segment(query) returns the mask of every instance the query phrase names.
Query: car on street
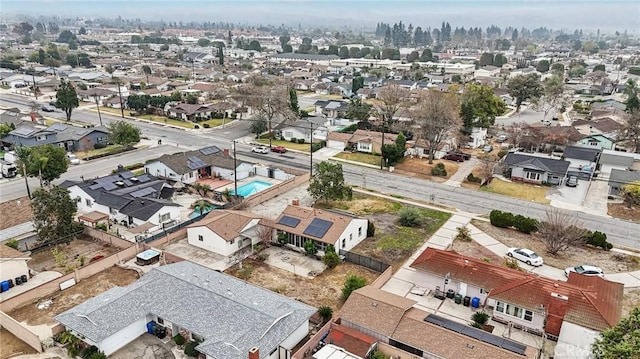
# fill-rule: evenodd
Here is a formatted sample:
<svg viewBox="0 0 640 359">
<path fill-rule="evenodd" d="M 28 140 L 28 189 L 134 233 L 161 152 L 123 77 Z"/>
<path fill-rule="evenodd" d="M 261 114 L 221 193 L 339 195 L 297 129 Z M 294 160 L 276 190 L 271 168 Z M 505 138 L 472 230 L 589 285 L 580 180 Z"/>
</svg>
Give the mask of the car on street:
<svg viewBox="0 0 640 359">
<path fill-rule="evenodd" d="M 569 176 L 566 182 L 566 186 L 571 187 L 576 187 L 578 184 L 578 180 L 577 176 Z"/>
<path fill-rule="evenodd" d="M 55 108 L 54 108 L 50 106 L 45 105 L 41 107 L 41 110 L 45 112 L 55 112 Z"/>
<path fill-rule="evenodd" d="M 76 155 L 72 153 L 67 153 L 67 157 L 69 161 L 72 165 L 76 165 L 80 164 L 80 161 Z"/>
<path fill-rule="evenodd" d="M 543 259 L 538 255 L 530 249 L 522 248 L 509 248 L 507 251 L 507 256 L 511 257 L 533 266 L 541 266 L 543 263 Z"/>
<path fill-rule="evenodd" d="M 27 85 L 23 83 L 16 83 L 14 86 L 14 88 L 23 88 L 27 87 Z"/>
<path fill-rule="evenodd" d="M 581 266 L 569 267 L 564 270 L 565 276 L 569 276 L 570 272 L 574 272 L 580 274 L 588 276 L 600 276 L 600 277 L 604 276 L 604 271 L 600 268 L 596 266 L 590 265 L 579 265 Z"/>
<path fill-rule="evenodd" d="M 486 145 L 483 147 L 483 151 L 489 153 L 493 151 L 493 146 L 491 145 Z"/>
<path fill-rule="evenodd" d="M 269 152 L 268 148 L 264 146 L 256 146 L 258 147 L 253 147 L 251 150 L 251 152 L 266 154 Z"/>
<path fill-rule="evenodd" d="M 500 134 L 502 135 L 497 136 L 496 141 L 500 143 L 501 143 L 505 142 L 508 138 L 509 137 L 505 134 Z"/>
<path fill-rule="evenodd" d="M 465 160 L 464 156 L 460 154 L 452 153 L 447 153 L 443 158 L 443 159 L 448 160 L 459 162 L 464 162 Z"/>
<path fill-rule="evenodd" d="M 57 108 L 57 102 L 55 101 L 51 101 L 50 103 L 49 101 L 49 106 L 54 107 L 52 108 Z"/>
<path fill-rule="evenodd" d="M 271 148 L 272 153 L 273 152 L 280 153 L 286 153 L 287 151 L 287 149 L 285 147 L 281 146 L 275 146 Z"/>
<path fill-rule="evenodd" d="M 447 153 L 451 153 L 463 156 L 465 160 L 469 160 L 471 159 L 471 155 L 462 151 L 458 150 L 453 150 Z"/>
</svg>

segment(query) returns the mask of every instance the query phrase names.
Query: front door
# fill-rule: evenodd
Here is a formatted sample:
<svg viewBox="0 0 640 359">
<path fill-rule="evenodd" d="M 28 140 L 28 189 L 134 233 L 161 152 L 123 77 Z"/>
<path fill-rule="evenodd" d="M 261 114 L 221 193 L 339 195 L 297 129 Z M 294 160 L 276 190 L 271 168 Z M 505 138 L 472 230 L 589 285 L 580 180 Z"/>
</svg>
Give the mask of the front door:
<svg viewBox="0 0 640 359">
<path fill-rule="evenodd" d="M 459 287 L 459 294 L 463 297 L 465 297 L 467 293 L 467 283 L 460 282 Z"/>
</svg>

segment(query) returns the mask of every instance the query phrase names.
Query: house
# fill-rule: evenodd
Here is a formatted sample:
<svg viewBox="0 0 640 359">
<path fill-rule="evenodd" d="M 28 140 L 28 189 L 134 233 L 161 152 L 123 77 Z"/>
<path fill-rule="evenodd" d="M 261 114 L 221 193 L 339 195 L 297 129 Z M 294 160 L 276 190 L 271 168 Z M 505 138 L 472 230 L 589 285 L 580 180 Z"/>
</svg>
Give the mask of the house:
<svg viewBox="0 0 640 359">
<path fill-rule="evenodd" d="M 10 239 L 16 239 L 19 243 L 19 249 L 24 250 L 28 250 L 29 245 L 37 241 L 37 236 L 33 221 L 33 212 L 31 208 L 29 196 L 16 199 L 0 203 L 0 229 L 0 243 L 4 242 Z"/>
<path fill-rule="evenodd" d="M 9 126 L 13 126 L 14 129 L 18 127 L 26 121 L 22 118 L 24 117 L 28 118 L 28 116 L 22 114 L 19 108 L 10 108 L 0 113 L 0 124 L 8 125 Z"/>
<path fill-rule="evenodd" d="M 627 184 L 640 181 L 640 171 L 633 171 L 616 169 L 612 169 L 608 177 L 609 195 L 615 196 L 619 195 L 623 187 Z"/>
<path fill-rule="evenodd" d="M 0 140 L 3 142 L 15 146 L 21 146 L 30 147 L 42 145 L 51 144 L 59 146 L 70 152 L 83 151 L 93 149 L 97 145 L 106 144 L 109 136 L 109 132 L 107 128 L 103 126 L 99 126 L 86 128 L 61 123 L 57 123 L 47 127 L 36 125 L 29 123 L 25 123 L 9 133 L 9 134 Z"/>
<path fill-rule="evenodd" d="M 615 145 L 615 141 L 607 136 L 600 134 L 595 134 L 587 136 L 580 140 L 576 144 L 578 145 L 595 147 L 601 149 L 606 149 L 610 150 L 614 149 Z"/>
<path fill-rule="evenodd" d="M 550 337 L 568 345 L 579 343 L 582 339 L 576 340 L 575 335 L 577 331 L 589 336 L 590 343 L 603 331 L 616 325 L 621 318 L 623 291 L 623 284 L 611 282 L 599 277 L 590 277 L 573 273 L 569 275 L 567 282 L 557 281 L 504 267 L 449 251 L 427 248 L 410 266 L 415 269 L 414 282 L 423 288 L 432 289 L 451 290 L 464 296 L 479 298 L 480 302 L 491 315 L 494 321 L 511 324 L 515 328 L 519 328 L 535 333 L 545 333 Z"/>
<path fill-rule="evenodd" d="M 181 103 L 177 103 L 170 107 L 168 111 L 169 117 L 177 118 L 186 121 L 195 121 L 199 119 L 206 119 L 210 117 L 213 111 L 213 109 L 208 105 Z"/>
<path fill-rule="evenodd" d="M 599 148 L 588 146 L 567 146 L 563 152 L 562 158 L 570 162 L 571 164 L 568 170 L 568 175 L 573 175 L 589 180 L 595 171 L 602 150 Z"/>
<path fill-rule="evenodd" d="M 474 75 L 475 78 L 482 78 L 495 77 L 500 75 L 501 68 L 494 66 L 488 65 L 486 66 L 480 67 L 479 69 L 475 70 Z"/>
<path fill-rule="evenodd" d="M 32 258 L 24 253 L 3 244 L 0 244 L 0 282 L 11 280 L 17 282 L 16 278 L 20 277 L 20 281 L 23 278 L 29 278 L 29 269 L 26 263 Z"/>
<path fill-rule="evenodd" d="M 382 153 L 383 137 L 383 133 L 375 131 L 371 131 L 362 129 L 357 129 L 349 140 L 349 144 L 359 152 L 378 154 Z M 384 133 L 384 144 L 394 144 L 398 135 L 393 133 Z"/>
<path fill-rule="evenodd" d="M 137 176 L 128 171 L 122 171 L 115 174 L 88 180 L 76 181 L 64 181 L 60 186 L 69 189 L 70 197 L 76 199 L 78 211 L 82 214 L 95 213 L 109 216 L 109 220 L 130 227 L 138 226 L 148 222 L 153 225 L 152 229 L 169 225 L 180 220 L 180 205 L 169 200 L 174 193 L 174 189 L 162 180 L 148 174 Z"/>
<path fill-rule="evenodd" d="M 292 139 L 303 140 L 308 143 L 319 141 L 324 141 L 327 139 L 328 129 L 325 125 L 328 119 L 321 117 L 309 117 L 296 120 L 287 120 L 277 125 L 274 129 L 276 138 L 283 139 L 290 142 Z"/>
<path fill-rule="evenodd" d="M 401 357 L 412 358 L 416 357 L 452 359 L 457 358 L 527 359 L 536 358 L 537 351 L 533 348 L 482 331 L 457 322 L 457 332 L 442 325 L 448 320 L 415 307 L 416 301 L 406 298 L 370 286 L 366 286 L 351 293 L 340 311 L 340 324 L 377 339 L 379 347 L 390 347 L 397 353 L 402 353 Z"/>
<path fill-rule="evenodd" d="M 249 177 L 254 171 L 254 167 L 252 164 L 240 161 L 235 161 L 229 154 L 228 150 L 222 150 L 215 146 L 211 146 L 202 149 L 171 154 L 166 154 L 153 161 L 149 162 L 145 164 L 145 170 L 148 174 L 174 181 L 179 181 L 185 184 L 193 184 L 201 178 L 215 177 L 230 180 L 234 180 L 234 172 L 236 172 L 235 179 L 240 180 Z"/>
<path fill-rule="evenodd" d="M 88 102 L 93 102 L 97 101 L 100 106 L 102 106 L 104 101 L 108 99 L 117 94 L 118 93 L 108 89 L 98 88 L 92 88 L 85 90 L 78 90 L 77 93 L 78 97 L 81 101 Z"/>
<path fill-rule="evenodd" d="M 603 150 L 599 162 L 600 170 L 601 174 L 606 175 L 610 174 L 613 169 L 625 170 L 633 170 L 640 171 L 640 154 L 629 153 L 625 152 L 607 150 Z"/>
<path fill-rule="evenodd" d="M 344 115 L 348 109 L 348 103 L 342 101 L 324 100 L 319 100 L 314 103 L 316 115 L 322 115 L 329 118 L 333 118 L 344 117 Z"/>
<path fill-rule="evenodd" d="M 302 207 L 295 205 L 288 205 L 271 226 L 282 236 L 286 239 L 286 245 L 302 250 L 305 242 L 309 240 L 315 244 L 319 252 L 324 253 L 327 245 L 333 245 L 337 253 L 350 250 L 367 237 L 368 220 L 346 212 Z"/>
<path fill-rule="evenodd" d="M 624 127 L 620 123 L 609 117 L 600 118 L 591 120 L 577 120 L 572 123 L 572 126 L 578 130 L 581 134 L 586 135 L 602 134 L 611 137 L 615 137 L 617 132 Z"/>
<path fill-rule="evenodd" d="M 375 347 L 378 340 L 370 336 L 348 327 L 331 321 L 329 330 L 324 342 L 326 343 L 330 343 L 342 350 L 352 354 L 359 358 L 366 358 L 368 353 L 370 353 Z M 327 358 L 325 357 L 319 356 L 322 358 Z"/>
<path fill-rule="evenodd" d="M 228 210 L 216 210 L 211 212 L 203 219 L 187 227 L 187 233 L 188 243 L 194 246 L 228 257 L 239 251 L 257 244 L 260 240 L 256 233 L 256 227 L 260 221 L 260 217 L 247 212 Z"/>
<path fill-rule="evenodd" d="M 501 162 L 506 166 L 509 173 L 508 177 L 514 180 L 537 184 L 547 183 L 557 185 L 562 183 L 566 176 L 570 165 L 568 161 L 522 153 L 508 153 Z"/>
<path fill-rule="evenodd" d="M 181 333 L 186 340 L 199 342 L 195 349 L 210 359 L 222 358 L 229 359 L 265 359 L 290 358 L 291 350 L 309 333 L 309 319 L 317 309 L 305 304 L 233 277 L 188 261 L 183 261 L 153 269 L 135 282 L 125 287 L 115 287 L 56 316 L 55 320 L 88 344 L 95 346 L 109 356 L 148 331 L 148 327 L 156 326 L 165 327 L 169 338 Z"/>
</svg>

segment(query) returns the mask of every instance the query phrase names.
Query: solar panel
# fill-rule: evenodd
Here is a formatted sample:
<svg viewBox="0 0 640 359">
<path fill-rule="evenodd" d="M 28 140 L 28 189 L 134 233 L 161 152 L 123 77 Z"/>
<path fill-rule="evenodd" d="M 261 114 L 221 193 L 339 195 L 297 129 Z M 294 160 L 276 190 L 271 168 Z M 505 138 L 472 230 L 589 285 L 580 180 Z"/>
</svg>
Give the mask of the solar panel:
<svg viewBox="0 0 640 359">
<path fill-rule="evenodd" d="M 150 181 L 152 179 L 149 177 L 150 176 L 146 174 L 138 177 L 136 178 L 138 178 L 138 182 L 143 183 Z"/>
<path fill-rule="evenodd" d="M 203 161 L 197 157 L 190 157 L 188 158 L 187 167 L 193 170 L 199 169 L 207 166 L 207 164 Z"/>
<path fill-rule="evenodd" d="M 96 183 L 94 184 L 89 187 L 91 190 L 95 190 L 100 188 L 102 187 L 102 183 Z"/>
<path fill-rule="evenodd" d="M 130 181 L 125 179 L 124 181 L 123 179 L 123 183 L 127 186 L 131 186 L 132 184 Z"/>
<path fill-rule="evenodd" d="M 463 328 L 461 334 L 471 337 L 477 340 L 482 340 L 483 337 L 485 332 L 475 328 L 469 326 L 465 326 L 464 330 Z"/>
<path fill-rule="evenodd" d="M 102 183 L 102 188 L 103 188 L 108 191 L 110 191 L 118 188 L 118 186 L 112 183 L 108 182 L 106 183 Z"/>
<path fill-rule="evenodd" d="M 526 347 L 527 346 L 508 340 L 504 340 L 504 341 L 501 347 L 504 349 L 523 355 L 525 353 Z"/>
<path fill-rule="evenodd" d="M 300 223 L 300 219 L 287 216 L 283 216 L 278 222 L 278 224 L 282 224 L 286 226 L 294 228 Z"/>
<path fill-rule="evenodd" d="M 217 146 L 211 146 L 199 150 L 204 155 L 209 155 L 217 153 L 221 151 Z"/>
<path fill-rule="evenodd" d="M 500 347 L 502 347 L 503 341 L 504 343 L 504 338 L 499 337 L 494 335 L 488 335 L 483 338 L 483 341 L 490 344 Z"/>
<path fill-rule="evenodd" d="M 333 224 L 333 222 L 317 218 L 314 218 L 304 231 L 303 234 L 311 236 L 318 238 L 322 238 Z"/>
<path fill-rule="evenodd" d="M 66 125 L 57 123 L 55 124 L 54 124 L 48 128 L 49 130 L 58 131 L 63 131 L 67 129 L 68 128 Z"/>
<path fill-rule="evenodd" d="M 145 188 L 135 191 L 129 194 L 133 197 L 136 198 L 138 198 L 143 197 L 153 193 L 157 191 L 156 190 L 152 188 L 148 187 L 149 188 Z"/>
<path fill-rule="evenodd" d="M 119 175 L 124 179 L 130 179 L 130 178 L 134 177 L 133 173 L 129 171 L 125 171 L 127 172 L 121 172 Z"/>
</svg>

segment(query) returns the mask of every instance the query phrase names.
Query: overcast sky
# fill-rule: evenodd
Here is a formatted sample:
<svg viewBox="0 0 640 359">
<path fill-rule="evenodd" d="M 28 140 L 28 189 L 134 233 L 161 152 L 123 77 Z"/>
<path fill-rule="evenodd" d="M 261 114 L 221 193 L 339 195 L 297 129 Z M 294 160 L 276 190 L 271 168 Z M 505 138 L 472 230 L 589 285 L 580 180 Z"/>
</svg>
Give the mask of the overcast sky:
<svg viewBox="0 0 640 359">
<path fill-rule="evenodd" d="M 140 18 L 144 20 L 187 21 L 218 21 L 253 24 L 273 24 L 332 25 L 348 25 L 355 26 L 375 24 L 380 21 L 393 23 L 401 20 L 414 26 L 430 27 L 439 26 L 442 21 L 447 21 L 453 26 L 480 26 L 484 28 L 489 25 L 535 28 L 541 26 L 570 29 L 579 28 L 611 31 L 627 29 L 631 33 L 640 33 L 640 1 L 636 0 L 480 0 L 415 0 L 411 1 L 341 0 L 262 0 L 258 1 L 242 0 L 225 1 L 219 0 L 0 0 L 0 11 L 6 15 L 20 14 L 37 15 L 58 15 L 63 16 Z"/>
</svg>

